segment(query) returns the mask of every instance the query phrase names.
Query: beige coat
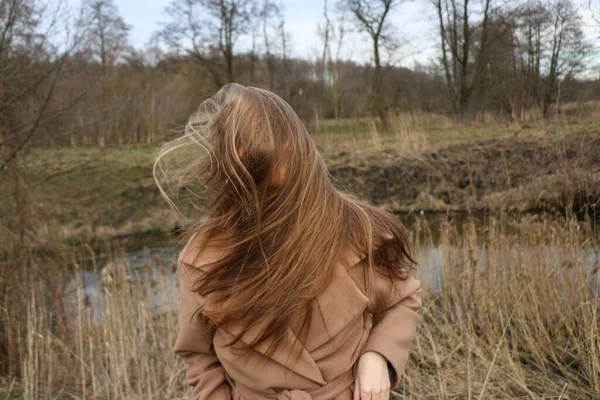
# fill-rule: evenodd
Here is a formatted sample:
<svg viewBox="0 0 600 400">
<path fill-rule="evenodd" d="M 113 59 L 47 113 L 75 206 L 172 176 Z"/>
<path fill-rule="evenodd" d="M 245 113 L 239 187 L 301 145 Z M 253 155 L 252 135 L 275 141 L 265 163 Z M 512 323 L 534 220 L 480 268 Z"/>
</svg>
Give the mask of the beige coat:
<svg viewBox="0 0 600 400">
<path fill-rule="evenodd" d="M 397 386 L 408 361 L 410 346 L 421 318 L 416 312 L 421 306 L 421 283 L 413 278 L 404 281 L 392 282 L 382 274 L 377 274 L 376 288 L 386 294 L 388 299 L 387 308 L 373 327 L 371 313 L 367 311 L 368 300 L 361 285 L 364 270 L 358 256 L 349 255 L 350 268 L 340 266 L 332 283 L 317 299 L 314 307 L 320 307 L 321 313 L 315 311 L 300 359 L 292 366 L 287 345 L 270 358 L 262 356 L 269 344 L 265 341 L 249 354 L 243 354 L 235 347 L 225 347 L 233 332 L 221 328 L 209 329 L 196 311 L 202 304 L 202 297 L 190 290 L 193 280 L 204 264 L 217 260 L 221 256 L 216 248 L 208 248 L 193 261 L 198 252 L 197 243 L 193 237 L 179 254 L 180 287 L 179 332 L 174 351 L 187 362 L 186 382 L 193 387 L 192 398 L 196 400 L 252 400 L 256 399 L 301 400 L 352 400 L 355 368 L 360 355 L 368 351 L 378 352 L 390 362 L 398 375 L 391 387 Z M 248 344 L 259 332 L 259 327 L 242 335 L 242 340 Z M 286 342 L 290 347 L 295 337 L 290 328 Z"/>
</svg>

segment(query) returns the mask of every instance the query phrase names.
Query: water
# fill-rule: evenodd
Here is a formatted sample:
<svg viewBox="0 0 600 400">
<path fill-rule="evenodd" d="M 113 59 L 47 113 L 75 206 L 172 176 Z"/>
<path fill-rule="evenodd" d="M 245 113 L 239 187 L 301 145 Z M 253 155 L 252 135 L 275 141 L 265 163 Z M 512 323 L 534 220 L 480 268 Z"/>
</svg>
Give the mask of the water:
<svg viewBox="0 0 600 400">
<path fill-rule="evenodd" d="M 102 322 L 102 309 L 97 305 L 105 303 L 105 297 L 112 294 L 118 282 L 122 282 L 124 277 L 130 287 L 134 289 L 136 285 L 143 285 L 144 298 L 137 301 L 144 301 L 144 307 L 151 310 L 151 313 L 157 315 L 175 309 L 178 302 L 176 263 L 177 258 L 174 252 L 174 245 L 172 242 L 154 244 L 138 249 L 128 251 L 125 256 L 108 262 L 99 262 L 97 272 L 85 270 L 68 284 L 66 302 L 77 309 L 78 299 L 77 288 L 84 288 L 79 294 L 85 304 L 91 305 L 96 322 Z"/>
<path fill-rule="evenodd" d="M 93 305 L 102 303 L 110 289 L 111 281 L 115 281 L 119 272 L 127 275 L 128 282 L 150 282 L 145 291 L 145 296 L 142 300 L 152 313 L 159 314 L 176 308 L 178 302 L 177 293 L 177 256 L 174 252 L 175 239 L 158 243 L 155 238 L 151 238 L 148 245 L 138 242 L 134 249 L 127 252 L 125 256 L 108 263 L 99 263 L 96 273 L 88 270 L 81 273 L 79 277 L 83 285 L 78 285 L 79 281 L 73 279 L 67 301 L 77 305 L 76 286 L 82 286 L 86 302 Z M 464 263 L 468 256 L 467 249 L 432 243 L 420 246 L 414 255 L 418 263 L 418 278 L 422 281 L 423 287 L 437 291 L 443 291 L 443 274 L 445 266 Z M 506 251 L 512 254 L 505 254 L 506 268 L 513 268 L 512 262 L 521 266 L 524 255 L 538 253 L 538 259 L 552 268 L 561 268 L 567 263 L 576 263 L 583 266 L 588 273 L 600 262 L 600 252 L 590 247 L 583 247 L 575 254 L 566 254 L 563 248 L 550 245 L 535 247 L 520 244 Z M 457 217 L 448 219 L 447 215 L 428 217 L 421 216 L 421 229 L 428 232 L 426 236 L 437 237 L 442 222 L 446 221 L 455 225 L 459 233 L 463 228 L 465 218 Z M 488 246 L 478 245 L 476 249 L 477 266 L 484 270 L 488 268 Z M 403 220 L 411 232 L 417 229 L 415 223 L 418 216 L 411 221 L 408 217 Z M 483 216 L 477 226 L 481 229 L 486 229 L 489 225 Z M 96 307 L 95 320 L 102 321 L 102 311 Z"/>
</svg>

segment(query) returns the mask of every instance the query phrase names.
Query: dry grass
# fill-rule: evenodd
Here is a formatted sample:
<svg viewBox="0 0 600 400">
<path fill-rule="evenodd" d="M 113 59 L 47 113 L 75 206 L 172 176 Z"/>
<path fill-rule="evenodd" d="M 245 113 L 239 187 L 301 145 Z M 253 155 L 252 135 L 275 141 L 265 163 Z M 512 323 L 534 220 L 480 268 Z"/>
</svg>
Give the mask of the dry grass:
<svg viewBox="0 0 600 400">
<path fill-rule="evenodd" d="M 364 151 L 361 155 L 344 153 L 330 159 L 329 169 L 334 177 L 346 188 L 391 211 L 399 212 L 423 210 L 427 211 L 508 210 L 522 212 L 550 211 L 554 212 L 600 210 L 600 136 L 596 133 L 504 139 L 494 139 L 449 145 L 434 151 L 428 151 L 413 155 L 392 149 L 370 152 Z"/>
<path fill-rule="evenodd" d="M 535 138 L 557 133 L 562 135 L 577 134 L 585 132 L 597 132 L 600 118 L 598 103 L 582 104 L 569 103 L 563 106 L 557 120 L 553 118 L 545 120 L 539 115 L 524 122 L 511 122 L 504 117 L 492 114 L 481 114 L 462 124 L 458 124 L 450 117 L 442 115 L 417 111 L 400 113 L 392 118 L 388 131 L 382 130 L 378 120 L 371 118 L 328 120 L 308 123 L 307 128 L 320 150 L 327 156 L 335 155 L 341 151 L 361 156 L 364 152 L 374 152 L 390 148 L 405 154 L 415 154 L 425 151 L 434 151 L 446 146 L 459 143 L 468 143 L 481 140 L 520 138 Z"/>
<path fill-rule="evenodd" d="M 325 121 L 319 125 L 310 123 L 307 127 L 320 151 L 326 156 L 341 152 L 360 153 L 364 151 L 378 151 L 392 146 L 399 151 L 408 154 L 415 154 L 431 147 L 430 141 L 427 134 L 427 129 L 436 129 L 449 126 L 449 122 L 447 118 L 441 116 L 418 113 L 408 113 L 399 115 L 392 120 L 387 131 L 382 130 L 377 121 L 373 119 L 341 120 L 333 120 Z"/>
<path fill-rule="evenodd" d="M 183 368 L 171 351 L 177 332 L 177 316 L 173 311 L 177 304 L 178 294 L 173 274 L 174 270 L 168 258 L 159 254 L 134 269 L 127 257 L 123 246 L 110 244 L 99 255 L 93 253 L 89 246 L 83 253 L 74 253 L 70 264 L 50 266 L 56 270 L 55 281 L 47 282 L 33 278 L 25 281 L 16 293 L 23 293 L 23 297 L 13 297 L 3 310 L 2 325 L 7 328 L 2 342 L 7 344 L 6 364 L 2 366 L 7 372 L 4 384 L 6 398 L 23 397 L 27 399 L 56 398 L 131 399 L 140 398 L 155 399 L 176 398 L 184 393 L 181 383 Z M 60 298 L 53 296 L 48 285 L 62 287 Z M 41 260 L 33 258 L 31 262 L 35 265 Z"/>
<path fill-rule="evenodd" d="M 467 221 L 460 233 L 454 225 L 446 225 L 439 231 L 439 251 L 435 253 L 443 267 L 435 272 L 421 267 L 419 272 L 422 279 L 431 281 L 426 274 L 437 274 L 436 281 L 441 282 L 442 291 L 437 294 L 430 293 L 423 312 L 426 322 L 421 328 L 412 357 L 412 365 L 405 380 L 406 389 L 417 398 L 567 398 L 575 399 L 596 398 L 600 392 L 600 338 L 598 334 L 599 319 L 600 259 L 598 236 L 589 225 L 569 221 L 532 218 L 517 223 L 504 219 L 492 219 L 487 226 L 477 227 L 475 221 Z M 422 251 L 431 247 L 436 241 L 430 234 L 428 224 L 423 220 L 415 226 L 417 252 L 422 267 L 431 265 L 431 253 Z"/>
<path fill-rule="evenodd" d="M 372 183 L 384 178 L 390 182 L 378 183 L 377 193 L 366 193 L 368 198 L 391 209 L 405 210 L 412 208 L 432 210 L 479 208 L 500 208 L 505 204 L 518 209 L 533 209 L 541 200 L 550 203 L 562 202 L 562 175 L 548 174 L 553 180 L 547 184 L 538 164 L 534 164 L 526 157 L 517 157 L 527 149 L 536 158 L 546 158 L 551 166 L 559 166 L 560 149 L 552 144 L 554 135 L 547 135 L 553 128 L 542 123 L 532 126 L 504 124 L 498 121 L 456 125 L 449 118 L 433 114 L 407 113 L 396 116 L 387 132 L 380 131 L 372 119 L 323 121 L 318 130 L 309 124 L 308 128 L 336 175 L 344 175 L 344 170 L 352 170 L 348 186 L 355 191 L 370 190 Z M 46 244 L 56 239 L 76 244 L 144 231 L 169 231 L 190 222 L 168 209 L 152 178 L 152 165 L 158 150 L 156 146 L 135 145 L 104 149 L 86 148 L 35 149 L 19 160 L 27 200 L 22 208 L 32 222 L 37 241 Z M 598 122 L 583 120 L 576 124 L 560 126 L 561 140 L 580 147 L 580 152 L 591 153 L 596 147 L 585 147 L 598 137 Z M 0 177 L 0 215 L 11 217 L 14 185 L 6 174 Z M 549 198 L 540 199 L 530 194 L 539 192 L 538 188 L 517 186 L 525 171 L 543 177 L 526 183 L 559 190 L 545 190 Z M 596 178 L 597 163 L 591 166 L 580 163 L 584 171 L 570 171 L 569 176 L 579 177 L 584 187 Z M 0 253 L 15 240 L 5 223 L 0 223 Z M 482 182 L 485 193 L 477 193 L 475 204 L 470 204 L 472 186 L 461 188 L 467 180 Z M 474 180 L 462 175 L 475 173 Z M 40 232 L 53 239 L 41 238 Z M 357 176 L 361 182 L 351 182 Z M 385 194 L 380 188 L 389 187 Z M 510 149 L 512 156 L 505 154 Z"/>
<path fill-rule="evenodd" d="M 449 220 L 434 228 L 422 217 L 409 227 L 413 233 L 414 248 L 420 264 L 417 274 L 427 287 L 423 310 L 424 322 L 414 345 L 408 372 L 398 390 L 408 398 L 422 399 L 431 398 L 533 398 L 593 399 L 600 393 L 600 358 L 599 315 L 600 265 L 598 236 L 589 223 L 533 217 L 517 221 L 501 217 L 479 224 L 472 219 L 458 225 Z M 108 246 L 94 255 L 89 248 L 54 259 L 55 265 L 39 265 L 47 258 L 32 254 L 21 265 L 29 271 L 1 302 L 0 325 L 4 327 L 2 368 L 4 375 L 0 397 L 36 399 L 175 399 L 185 397 L 183 364 L 172 355 L 172 349 L 177 331 L 174 309 L 178 295 L 173 273 L 173 256 L 156 254 L 134 269 L 134 261 L 125 259 L 125 249 L 119 245 Z M 39 279 L 42 268 L 52 268 L 51 278 Z M 62 285 L 64 294 L 52 292 Z"/>
<path fill-rule="evenodd" d="M 141 146 L 103 151 L 96 149 L 38 150 L 22 160 L 29 192 L 28 212 L 33 225 L 29 247 L 6 250 L 12 234 L 0 225 L 0 399 L 183 399 L 187 393 L 183 384 L 184 366 L 171 352 L 177 330 L 175 307 L 178 295 L 172 257 L 163 253 L 145 258 L 142 265 L 126 256 L 131 244 L 103 239 L 144 231 L 167 231 L 187 221 L 167 209 L 151 179 L 151 166 L 156 148 Z M 592 223 L 553 217 L 529 216 L 516 220 L 500 217 L 481 223 L 472 219 L 463 224 L 450 221 L 432 227 L 422 216 L 409 226 L 419 264 L 418 276 L 428 286 L 423 314 L 425 322 L 420 328 L 407 374 L 398 391 L 410 399 L 526 398 L 591 399 L 600 397 L 600 340 L 599 336 L 600 244 Z M 313 137 L 328 159 L 336 178 L 353 178 L 345 184 L 376 203 L 391 209 L 413 211 L 413 206 L 431 209 L 497 209 L 527 210 L 578 202 L 589 206 L 598 191 L 597 122 L 559 120 L 560 136 L 549 135 L 556 127 L 540 124 L 533 127 L 486 120 L 459 127 L 444 117 L 420 114 L 398 115 L 387 133 L 381 133 L 372 120 L 325 122 Z M 0 193 L 7 194 L 11 182 L 0 182 Z M 577 210 L 573 204 L 562 211 Z M 494 137 L 498 141 L 478 141 Z"/>
</svg>

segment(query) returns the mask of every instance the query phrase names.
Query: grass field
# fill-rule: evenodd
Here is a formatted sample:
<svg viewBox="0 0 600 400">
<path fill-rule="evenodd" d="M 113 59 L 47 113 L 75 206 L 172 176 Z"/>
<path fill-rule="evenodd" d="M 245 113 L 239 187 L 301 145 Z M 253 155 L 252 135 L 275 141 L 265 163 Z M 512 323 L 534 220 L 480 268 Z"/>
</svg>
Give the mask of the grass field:
<svg viewBox="0 0 600 400">
<path fill-rule="evenodd" d="M 597 224 L 600 199 L 600 124 L 593 121 L 572 124 L 546 125 L 524 126 L 492 122 L 459 126 L 440 116 L 412 115 L 396 119 L 390 132 L 380 134 L 372 120 L 325 122 L 318 128 L 307 123 L 338 184 L 398 214 L 409 229 L 419 265 L 417 275 L 427 284 L 423 311 L 424 323 L 419 329 L 408 371 L 397 391 L 405 398 L 423 399 L 516 398 L 597 399 L 600 392 L 600 239 Z M 188 395 L 183 383 L 184 365 L 171 354 L 176 330 L 178 289 L 173 278 L 173 257 L 157 252 L 135 268 L 126 257 L 132 248 L 175 239 L 168 232 L 189 222 L 193 214 L 183 217 L 167 207 L 152 179 L 152 165 L 158 150 L 155 146 L 125 146 L 105 149 L 35 149 L 19 160 L 26 189 L 27 247 L 13 247 L 12 254 L 0 247 L 0 399 L 181 399 Z M 0 211 L 5 218 L 12 217 L 13 181 L 0 180 Z M 14 234 L 0 226 L 0 244 L 11 242 Z M 429 212 L 437 212 L 436 225 L 430 224 Z"/>
<path fill-rule="evenodd" d="M 376 133 L 373 120 L 326 122 L 327 130 L 313 136 L 329 164 L 333 174 L 340 179 L 342 185 L 393 211 L 459 211 L 503 207 L 522 211 L 536 210 L 538 204 L 544 202 L 560 208 L 566 195 L 594 197 L 600 162 L 592 153 L 597 149 L 600 154 L 600 125 L 595 126 L 593 121 L 560 126 L 562 142 L 571 149 L 590 147 L 584 157 L 577 153 L 572 158 L 572 165 L 560 161 L 564 149 L 556 144 L 552 126 L 510 126 L 499 124 L 476 124 L 457 126 L 445 117 L 416 115 L 405 118 L 408 122 L 396 121 L 393 131 L 384 134 Z M 157 146 L 140 146 L 104 149 L 90 148 L 35 149 L 19 162 L 23 167 L 29 211 L 38 224 L 34 229 L 49 238 L 62 238 L 66 243 L 77 244 L 105 238 L 143 233 L 162 235 L 189 221 L 171 209 L 161 197 L 152 177 L 152 165 L 158 151 Z M 565 176 L 581 187 L 589 188 L 590 193 L 563 193 L 562 188 L 570 188 Z M 10 200 L 13 183 L 0 180 L 0 198 Z M 547 199 L 534 196 L 540 189 L 531 187 L 533 183 L 544 188 L 556 188 Z M 534 154 L 544 155 L 536 163 L 519 155 L 523 148 Z M 541 180 L 526 182 L 538 174 Z M 479 174 L 480 182 L 472 177 Z"/>
<path fill-rule="evenodd" d="M 589 224 L 534 216 L 517 220 L 504 217 L 488 219 L 485 223 L 467 220 L 460 232 L 450 220 L 433 230 L 425 218 L 418 218 L 409 226 L 418 266 L 417 277 L 427 283 L 429 274 L 435 274 L 444 289 L 428 288 L 424 292 L 423 323 L 419 329 L 405 377 L 397 391 L 406 399 L 515 399 L 596 399 L 600 389 L 600 338 L 599 334 L 600 242 Z M 174 310 L 178 296 L 176 281 L 166 278 L 173 275 L 173 258 L 158 254 L 136 269 L 124 261 L 124 248 L 114 244 L 102 252 L 109 260 L 93 283 L 99 296 L 91 296 L 81 268 L 90 263 L 89 253 L 70 252 L 70 257 L 80 268 L 67 263 L 48 266 L 54 271 L 52 280 L 44 284 L 33 277 L 23 279 L 19 300 L 2 309 L 0 323 L 8 327 L 4 360 L 5 375 L 0 382 L 0 396 L 7 399 L 186 399 L 183 363 L 175 358 L 171 350 L 176 336 L 177 316 Z M 62 311 L 46 285 L 57 285 L 63 275 L 70 277 L 68 301 Z M 436 249 L 441 269 L 431 272 L 432 248 Z"/>
</svg>

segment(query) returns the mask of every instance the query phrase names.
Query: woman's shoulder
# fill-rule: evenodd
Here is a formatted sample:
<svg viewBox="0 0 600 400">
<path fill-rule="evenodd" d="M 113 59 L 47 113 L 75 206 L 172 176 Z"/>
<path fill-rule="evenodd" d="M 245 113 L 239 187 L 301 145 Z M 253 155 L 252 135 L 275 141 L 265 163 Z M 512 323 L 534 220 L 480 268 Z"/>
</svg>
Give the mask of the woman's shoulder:
<svg viewBox="0 0 600 400">
<path fill-rule="evenodd" d="M 398 273 L 392 274 L 384 268 L 381 268 L 376 265 L 370 265 L 366 260 L 366 255 L 354 250 L 347 248 L 343 253 L 342 260 L 342 264 L 345 270 L 359 289 L 369 297 L 374 296 L 377 298 L 381 297 L 394 300 L 405 295 L 406 292 L 411 292 L 420 286 L 420 281 L 414 278 L 409 270 L 404 270 L 404 274 Z"/>
</svg>

